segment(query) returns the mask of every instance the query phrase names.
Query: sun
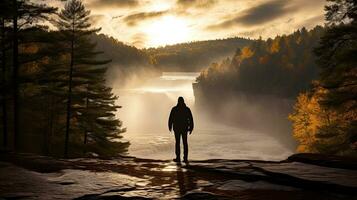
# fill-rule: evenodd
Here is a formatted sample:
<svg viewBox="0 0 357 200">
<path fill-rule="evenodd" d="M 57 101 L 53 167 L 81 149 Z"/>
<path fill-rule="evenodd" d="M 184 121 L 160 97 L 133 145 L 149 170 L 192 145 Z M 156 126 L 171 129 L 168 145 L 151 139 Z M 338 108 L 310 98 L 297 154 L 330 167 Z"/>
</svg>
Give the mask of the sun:
<svg viewBox="0 0 357 200">
<path fill-rule="evenodd" d="M 158 20 L 151 23 L 147 25 L 146 29 L 145 27 L 145 32 L 148 37 L 147 46 L 151 46 L 154 47 L 167 45 L 185 42 L 189 39 L 189 28 L 187 22 L 183 19 L 177 17 L 171 16 L 164 16 Z"/>
</svg>

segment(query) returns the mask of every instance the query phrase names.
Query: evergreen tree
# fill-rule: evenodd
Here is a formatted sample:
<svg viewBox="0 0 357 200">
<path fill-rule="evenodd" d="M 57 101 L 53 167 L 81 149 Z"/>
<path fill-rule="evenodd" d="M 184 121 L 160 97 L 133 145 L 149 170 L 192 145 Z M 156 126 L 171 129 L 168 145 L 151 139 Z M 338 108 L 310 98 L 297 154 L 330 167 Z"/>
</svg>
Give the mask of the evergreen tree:
<svg viewBox="0 0 357 200">
<path fill-rule="evenodd" d="M 85 149 L 94 152 L 101 154 L 110 155 L 120 153 L 125 151 L 129 143 L 123 142 L 118 142 L 117 140 L 122 138 L 120 134 L 126 130 L 121 128 L 122 122 L 116 119 L 115 113 L 120 106 L 116 106 L 115 102 L 118 98 L 112 94 L 111 89 L 105 86 L 104 74 L 96 74 L 96 78 L 93 78 L 91 83 L 87 85 L 85 97 L 85 106 L 79 110 L 81 114 L 79 118 L 80 127 L 83 127 L 84 133 L 83 141 L 85 146 Z"/>
<path fill-rule="evenodd" d="M 19 127 L 20 127 L 19 120 L 19 83 L 20 85 L 19 74 L 20 67 L 29 62 L 33 61 L 39 57 L 37 57 L 28 59 L 27 57 L 20 62 L 20 57 L 19 46 L 25 42 L 29 43 L 34 41 L 26 41 L 25 37 L 28 33 L 33 27 L 37 27 L 42 28 L 38 24 L 38 22 L 48 19 L 48 15 L 52 14 L 56 9 L 47 6 L 43 4 L 39 4 L 24 0 L 12 0 L 9 8 L 12 19 L 12 59 L 13 71 L 12 80 L 13 104 L 14 126 L 14 146 L 15 150 L 19 149 L 20 132 Z"/>
<path fill-rule="evenodd" d="M 312 90 L 299 96 L 294 108 L 294 113 L 290 115 L 290 119 L 293 123 L 293 135 L 300 142 L 298 150 L 304 152 L 314 152 L 331 154 L 356 155 L 357 144 L 357 114 L 356 110 L 357 106 L 356 102 L 357 92 L 357 60 L 355 56 L 357 52 L 357 33 L 356 20 L 357 2 L 354 0 L 327 0 L 331 3 L 326 8 L 326 18 L 328 26 L 325 33 L 320 40 L 320 45 L 314 50 L 317 57 L 318 64 L 321 69 L 320 77 Z"/>
<path fill-rule="evenodd" d="M 56 42 L 49 45 L 45 48 L 50 56 L 47 58 L 46 62 L 42 64 L 41 71 L 37 75 L 36 79 L 40 90 L 38 98 L 47 103 L 47 113 L 45 113 L 47 121 L 47 131 L 44 132 L 44 139 L 43 146 L 44 154 L 51 154 L 51 146 L 59 142 L 53 141 L 55 132 L 55 124 L 62 125 L 58 120 L 58 118 L 65 113 L 63 113 L 64 107 L 62 107 L 63 102 L 65 102 L 67 98 L 68 78 L 68 68 L 66 64 L 66 60 L 60 57 L 64 54 L 62 54 L 56 50 L 58 46 Z M 53 39 L 58 40 L 58 32 L 53 32 L 45 34 L 49 37 Z"/>
<path fill-rule="evenodd" d="M 0 21 L 1 47 L 1 92 L 2 92 L 1 96 L 2 116 L 3 145 L 6 149 L 8 142 L 8 122 L 7 118 L 8 114 L 7 107 L 8 89 L 8 79 L 7 74 L 8 74 L 7 70 L 8 64 L 8 50 L 10 49 L 9 38 L 9 21 L 11 17 L 10 11 L 11 5 L 9 1 L 1 1 L 0 4 Z"/>
<path fill-rule="evenodd" d="M 321 36 L 323 31 L 322 27 L 318 26 L 308 32 L 305 28 L 290 35 L 278 36 L 272 39 L 268 39 L 267 41 L 257 40 L 242 49 L 238 49 L 229 66 L 224 61 L 219 65 L 210 65 L 198 78 L 198 84 L 203 88 L 210 86 L 210 90 L 222 91 L 231 92 L 236 94 L 240 93 L 251 94 L 268 94 L 286 98 L 295 98 L 298 93 L 309 88 L 312 80 L 318 77 L 318 69 L 314 61 L 314 57 L 311 56 L 311 52 L 319 40 L 317 36 Z M 214 93 L 205 91 L 205 95 L 209 96 Z M 211 99 L 215 97 L 208 97 L 205 99 Z"/>
<path fill-rule="evenodd" d="M 357 142 L 357 56 L 357 2 L 354 0 L 328 0 L 331 4 L 326 7 L 326 19 L 329 25 L 330 25 L 324 36 L 321 39 L 320 46 L 314 51 L 318 58 L 318 63 L 321 69 L 320 82 L 321 86 L 328 91 L 324 97 L 320 102 L 325 108 L 334 110 L 340 114 L 340 118 L 343 119 L 343 132 L 346 132 L 348 136 L 345 139 L 346 146 Z"/>
<path fill-rule="evenodd" d="M 97 60 L 96 56 L 102 52 L 95 51 L 96 44 L 91 42 L 89 36 L 101 30 L 92 28 L 89 21 L 90 11 L 86 10 L 83 4 L 80 0 L 69 0 L 66 4 L 64 9 L 60 12 L 59 17 L 55 24 L 59 30 L 60 35 L 60 45 L 63 52 L 68 61 L 67 85 L 68 89 L 67 97 L 66 120 L 66 127 L 64 156 L 68 158 L 68 149 L 70 140 L 70 133 L 74 133 L 85 132 L 85 138 L 88 132 L 94 137 L 100 138 L 105 141 L 108 141 L 108 131 L 101 130 L 106 128 L 105 124 L 101 124 L 105 117 L 113 116 L 112 112 L 118 108 L 110 102 L 114 100 L 111 93 L 107 93 L 109 89 L 104 86 L 104 80 L 98 82 L 97 76 L 103 77 L 106 69 L 103 65 L 111 61 L 105 60 Z M 109 122 L 116 128 L 120 127 L 119 121 L 110 119 Z M 72 142 L 78 144 L 77 140 L 79 140 L 78 134 L 73 134 L 71 137 L 74 141 Z M 94 114 L 91 112 L 98 112 Z"/>
</svg>

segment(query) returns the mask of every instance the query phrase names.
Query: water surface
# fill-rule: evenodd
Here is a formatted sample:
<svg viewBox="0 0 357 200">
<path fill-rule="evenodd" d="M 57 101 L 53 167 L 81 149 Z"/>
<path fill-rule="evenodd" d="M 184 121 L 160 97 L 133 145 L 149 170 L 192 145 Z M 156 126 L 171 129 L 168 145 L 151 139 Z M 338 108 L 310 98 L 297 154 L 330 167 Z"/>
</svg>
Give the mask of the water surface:
<svg viewBox="0 0 357 200">
<path fill-rule="evenodd" d="M 170 73 L 164 73 L 158 77 L 150 79 L 138 85 L 123 89 L 113 88 L 119 97 L 118 104 L 124 107 L 118 110 L 118 117 L 124 122 L 124 126 L 127 127 L 127 132 L 123 134 L 125 139 L 130 141 L 129 154 L 138 157 L 160 159 L 170 159 L 174 157 L 174 139 L 173 134 L 168 131 L 167 124 L 168 116 L 171 109 L 176 104 L 178 96 L 183 96 L 187 104 L 193 112 L 195 123 L 195 129 L 193 133 L 189 138 L 189 158 L 198 160 L 223 158 L 228 159 L 249 159 L 272 160 L 281 160 L 292 154 L 293 152 L 280 143 L 277 139 L 263 132 L 259 132 L 232 127 L 212 122 L 213 120 L 206 119 L 206 116 L 195 109 L 192 85 L 199 73 L 192 73 L 172 72 Z"/>
</svg>

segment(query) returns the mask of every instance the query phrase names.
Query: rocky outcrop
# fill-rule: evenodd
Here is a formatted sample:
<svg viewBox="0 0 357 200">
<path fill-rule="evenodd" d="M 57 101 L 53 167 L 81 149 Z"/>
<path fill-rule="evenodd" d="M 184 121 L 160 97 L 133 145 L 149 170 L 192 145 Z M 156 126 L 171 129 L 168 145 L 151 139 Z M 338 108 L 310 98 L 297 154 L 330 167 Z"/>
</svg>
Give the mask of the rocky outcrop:
<svg viewBox="0 0 357 200">
<path fill-rule="evenodd" d="M 335 157 L 311 154 L 300 154 L 294 155 L 283 161 L 276 162 L 248 160 L 227 160 L 221 159 L 198 161 L 192 161 L 188 164 L 177 164 L 170 161 L 142 159 L 131 157 L 125 157 L 109 159 L 87 158 L 64 160 L 25 154 L 1 153 L 0 158 L 0 199 L 87 199 L 92 200 L 107 199 L 235 199 L 267 199 L 268 195 L 270 199 L 354 199 L 357 195 L 357 181 L 356 160 L 351 158 Z"/>
</svg>

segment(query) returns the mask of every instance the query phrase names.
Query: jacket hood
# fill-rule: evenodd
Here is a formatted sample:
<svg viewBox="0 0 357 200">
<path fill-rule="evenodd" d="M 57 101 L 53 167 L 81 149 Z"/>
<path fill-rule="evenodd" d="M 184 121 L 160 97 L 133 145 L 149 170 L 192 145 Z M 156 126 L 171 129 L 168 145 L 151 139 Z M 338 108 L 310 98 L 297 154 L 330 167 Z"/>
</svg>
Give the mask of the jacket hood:
<svg viewBox="0 0 357 200">
<path fill-rule="evenodd" d="M 177 106 L 180 107 L 186 107 L 186 105 L 184 101 L 183 97 L 179 97 L 178 100 Z"/>
</svg>

